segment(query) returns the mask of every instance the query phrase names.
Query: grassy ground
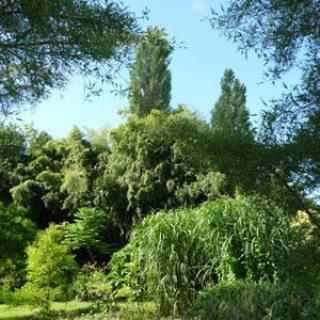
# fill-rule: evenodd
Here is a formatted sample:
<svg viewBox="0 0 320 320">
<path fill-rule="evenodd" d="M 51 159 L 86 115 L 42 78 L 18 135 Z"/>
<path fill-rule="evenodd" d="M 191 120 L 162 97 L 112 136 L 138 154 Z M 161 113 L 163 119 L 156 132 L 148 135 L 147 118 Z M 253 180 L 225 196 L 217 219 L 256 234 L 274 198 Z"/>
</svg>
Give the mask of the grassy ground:
<svg viewBox="0 0 320 320">
<path fill-rule="evenodd" d="M 151 303 L 145 303 L 141 304 L 133 303 L 120 303 L 109 308 L 99 312 L 92 303 L 77 302 L 73 301 L 74 302 L 60 303 L 53 303 L 52 308 L 53 312 L 49 319 L 62 320 L 66 320 L 70 319 L 75 320 L 139 320 L 147 320 L 158 319 L 155 305 Z M 41 319 L 39 309 L 28 305 L 22 306 L 0 305 L 0 320 L 30 320 Z"/>
<path fill-rule="evenodd" d="M 52 308 L 53 314 L 57 316 L 54 316 L 54 318 L 58 318 L 64 316 L 71 319 L 79 315 L 87 313 L 92 310 L 92 304 L 90 303 L 71 301 L 73 302 L 59 303 L 53 303 Z M 33 319 L 39 319 L 39 309 L 32 306 L 18 306 L 4 305 L 0 305 L 0 320 Z"/>
</svg>

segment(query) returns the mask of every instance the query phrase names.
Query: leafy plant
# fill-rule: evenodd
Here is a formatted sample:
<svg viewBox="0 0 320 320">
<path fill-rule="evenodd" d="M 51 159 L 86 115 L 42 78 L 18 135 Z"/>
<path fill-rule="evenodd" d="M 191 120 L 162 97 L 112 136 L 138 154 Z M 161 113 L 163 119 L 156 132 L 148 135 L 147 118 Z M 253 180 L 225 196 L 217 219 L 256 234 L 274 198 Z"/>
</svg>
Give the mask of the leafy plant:
<svg viewBox="0 0 320 320">
<path fill-rule="evenodd" d="M 62 242 L 64 235 L 62 226 L 56 225 L 50 225 L 46 230 L 40 233 L 34 244 L 28 247 L 27 252 L 27 279 L 28 281 L 25 289 L 29 288 L 36 291 L 39 297 L 38 302 L 42 307 L 45 312 L 48 312 L 50 307 L 50 302 L 55 299 L 62 299 L 66 291 L 66 287 L 70 282 L 73 274 L 76 269 L 76 264 L 73 257 L 69 252 L 69 248 Z"/>
<path fill-rule="evenodd" d="M 30 219 L 28 219 L 26 210 L 18 206 L 14 205 L 6 206 L 0 202 L 0 231 L 1 229 L 0 238 L 0 284 L 9 280 L 10 277 L 10 287 L 17 287 L 22 284 L 25 272 L 25 261 L 26 257 L 25 250 L 28 245 L 32 242 L 35 236 L 36 230 L 35 226 Z"/>
<path fill-rule="evenodd" d="M 306 301 L 302 293 L 291 288 L 285 285 L 273 284 L 269 282 L 261 282 L 257 283 L 250 280 L 238 280 L 233 282 L 221 283 L 202 292 L 199 297 L 193 308 L 192 316 L 196 319 L 237 320 L 257 319 L 274 320 L 291 320 L 316 319 L 317 314 L 314 305 L 310 304 L 310 300 Z"/>
<path fill-rule="evenodd" d="M 103 163 L 100 163 L 95 186 L 95 205 L 109 212 L 115 224 L 120 226 L 124 233 L 128 233 L 135 222 L 151 212 L 157 211 L 167 208 L 175 208 L 188 203 L 193 205 L 217 195 L 220 186 L 221 176 L 211 172 L 211 151 L 209 126 L 195 114 L 185 109 L 169 114 L 153 109 L 150 114 L 142 118 L 131 116 L 126 123 L 110 133 L 110 142 L 112 148 L 106 164 L 106 159 L 102 158 Z M 192 185 L 195 181 L 201 186 L 201 192 L 195 192 L 196 185 Z M 208 179 L 204 178 L 208 175 Z"/>
<path fill-rule="evenodd" d="M 260 197 L 243 197 L 239 196 L 235 199 L 227 198 L 208 203 L 204 205 L 199 209 L 199 213 L 207 222 L 210 226 L 209 228 L 214 231 L 214 239 L 223 248 L 222 255 L 219 261 L 219 276 L 221 280 L 235 278 L 243 278 L 247 277 L 256 280 L 267 279 L 271 280 L 285 276 L 287 267 L 286 261 L 291 251 L 294 247 L 295 239 L 294 234 L 290 227 L 289 221 L 284 212 L 270 201 Z"/>
<path fill-rule="evenodd" d="M 112 286 L 108 280 L 104 270 L 96 267 L 97 266 L 87 264 L 83 266 L 74 279 L 70 288 L 71 293 L 73 297 L 86 301 L 103 302 L 107 302 L 111 300 Z"/>
<path fill-rule="evenodd" d="M 137 261 L 133 261 L 133 256 L 136 249 L 134 247 L 132 243 L 131 244 L 114 253 L 108 265 L 110 269 L 110 271 L 107 276 L 108 280 L 112 286 L 113 296 L 113 300 L 123 300 L 131 298 L 133 300 L 140 300 L 144 298 L 144 288 L 141 284 L 138 274 L 140 271 Z"/>
<path fill-rule="evenodd" d="M 74 250 L 78 250 L 82 248 L 87 250 L 92 258 L 94 253 L 105 253 L 109 252 L 109 247 L 107 243 L 103 241 L 103 233 L 105 230 L 107 221 L 107 217 L 105 212 L 92 208 L 81 208 L 75 215 L 74 223 L 65 224 L 65 238 L 64 243 L 70 246 Z"/>
</svg>

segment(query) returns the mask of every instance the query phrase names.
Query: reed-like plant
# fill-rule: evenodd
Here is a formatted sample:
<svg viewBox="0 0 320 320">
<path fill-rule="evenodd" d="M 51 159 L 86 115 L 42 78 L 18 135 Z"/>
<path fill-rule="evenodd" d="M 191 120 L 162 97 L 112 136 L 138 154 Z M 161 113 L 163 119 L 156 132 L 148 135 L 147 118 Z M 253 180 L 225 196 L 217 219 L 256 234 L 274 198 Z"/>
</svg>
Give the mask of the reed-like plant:
<svg viewBox="0 0 320 320">
<path fill-rule="evenodd" d="M 239 197 L 235 199 L 228 198 L 206 203 L 198 210 L 198 214 L 209 224 L 208 230 L 214 230 L 214 242 L 218 242 L 221 249 L 218 268 L 220 280 L 226 280 L 244 278 L 249 278 L 256 281 L 261 280 L 273 280 L 277 278 L 285 277 L 287 268 L 286 262 L 289 254 L 293 249 L 295 240 L 294 233 L 290 227 L 288 218 L 281 209 L 277 207 L 274 203 L 263 198 L 255 196 L 256 197 Z"/>
<path fill-rule="evenodd" d="M 222 281 L 248 278 L 254 280 L 272 280 L 281 275 L 282 264 L 289 251 L 292 242 L 289 225 L 282 211 L 269 202 L 257 197 L 250 198 L 224 199 L 207 203 L 195 210 L 185 209 L 160 213 L 146 218 L 134 231 L 130 242 L 124 250 L 126 255 L 130 254 L 132 272 L 126 272 L 135 280 L 130 283 L 135 284 L 145 293 L 147 297 L 156 301 L 160 304 L 160 309 L 163 314 L 183 314 L 194 299 L 199 290 Z"/>
</svg>

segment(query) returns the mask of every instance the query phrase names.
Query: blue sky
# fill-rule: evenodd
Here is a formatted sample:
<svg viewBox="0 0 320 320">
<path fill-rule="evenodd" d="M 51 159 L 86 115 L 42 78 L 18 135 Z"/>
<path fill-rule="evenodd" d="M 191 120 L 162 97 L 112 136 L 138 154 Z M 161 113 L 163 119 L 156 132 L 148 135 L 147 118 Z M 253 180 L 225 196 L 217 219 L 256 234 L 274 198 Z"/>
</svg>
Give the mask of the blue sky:
<svg viewBox="0 0 320 320">
<path fill-rule="evenodd" d="M 218 6 L 221 0 L 124 0 L 125 4 L 133 11 L 139 15 L 145 7 L 150 8 L 149 21 L 144 21 L 143 25 L 157 25 L 165 28 L 170 37 L 174 37 L 187 48 L 177 49 L 172 56 L 172 62 L 170 67 L 172 74 L 172 106 L 184 103 L 197 110 L 202 118 L 209 120 L 211 110 L 220 93 L 220 80 L 225 68 L 231 68 L 235 71 L 236 75 L 247 87 L 247 105 L 251 114 L 259 114 L 264 107 L 260 99 L 268 100 L 280 95 L 282 89 L 281 82 L 273 85 L 265 80 L 262 84 L 264 67 L 263 62 L 257 59 L 252 52 L 247 59 L 238 52 L 234 43 L 229 42 L 216 31 L 212 29 L 207 21 L 202 21 L 204 16 L 209 14 L 209 8 Z M 117 113 L 118 109 L 128 106 L 127 98 L 113 95 L 107 87 L 101 96 L 93 98 L 91 102 L 85 100 L 83 79 L 78 76 L 70 77 L 69 85 L 62 91 L 53 91 L 49 99 L 41 103 L 32 111 L 28 111 L 19 115 L 23 123 L 33 123 L 35 128 L 47 131 L 55 137 L 61 137 L 67 134 L 73 125 L 95 129 L 99 129 L 107 124 L 111 127 L 115 127 L 124 120 Z M 287 82 L 291 83 L 295 82 L 295 75 L 287 76 Z M 256 119 L 260 117 L 252 117 L 253 123 Z"/>
</svg>

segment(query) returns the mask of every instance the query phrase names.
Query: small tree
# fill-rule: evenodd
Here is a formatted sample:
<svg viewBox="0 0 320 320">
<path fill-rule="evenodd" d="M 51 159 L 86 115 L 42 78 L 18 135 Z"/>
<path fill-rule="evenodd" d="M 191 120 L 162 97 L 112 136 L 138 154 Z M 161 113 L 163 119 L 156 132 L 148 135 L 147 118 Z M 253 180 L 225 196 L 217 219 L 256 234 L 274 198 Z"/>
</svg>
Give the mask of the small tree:
<svg viewBox="0 0 320 320">
<path fill-rule="evenodd" d="M 69 252 L 68 246 L 63 244 L 64 232 L 61 225 L 50 225 L 47 229 L 40 234 L 34 244 L 28 247 L 27 252 L 27 277 L 28 283 L 26 284 L 37 292 L 38 302 L 46 313 L 50 311 L 50 302 L 54 299 L 61 297 L 76 268 L 76 264 L 73 257 Z"/>
<path fill-rule="evenodd" d="M 91 208 L 81 208 L 75 215 L 75 221 L 72 223 L 66 225 L 66 236 L 65 243 L 70 246 L 74 250 L 85 249 L 89 255 L 92 261 L 95 253 L 107 253 L 110 249 L 107 243 L 103 241 L 103 231 L 106 229 L 107 219 L 106 213 L 100 210 L 95 209 Z"/>
</svg>

